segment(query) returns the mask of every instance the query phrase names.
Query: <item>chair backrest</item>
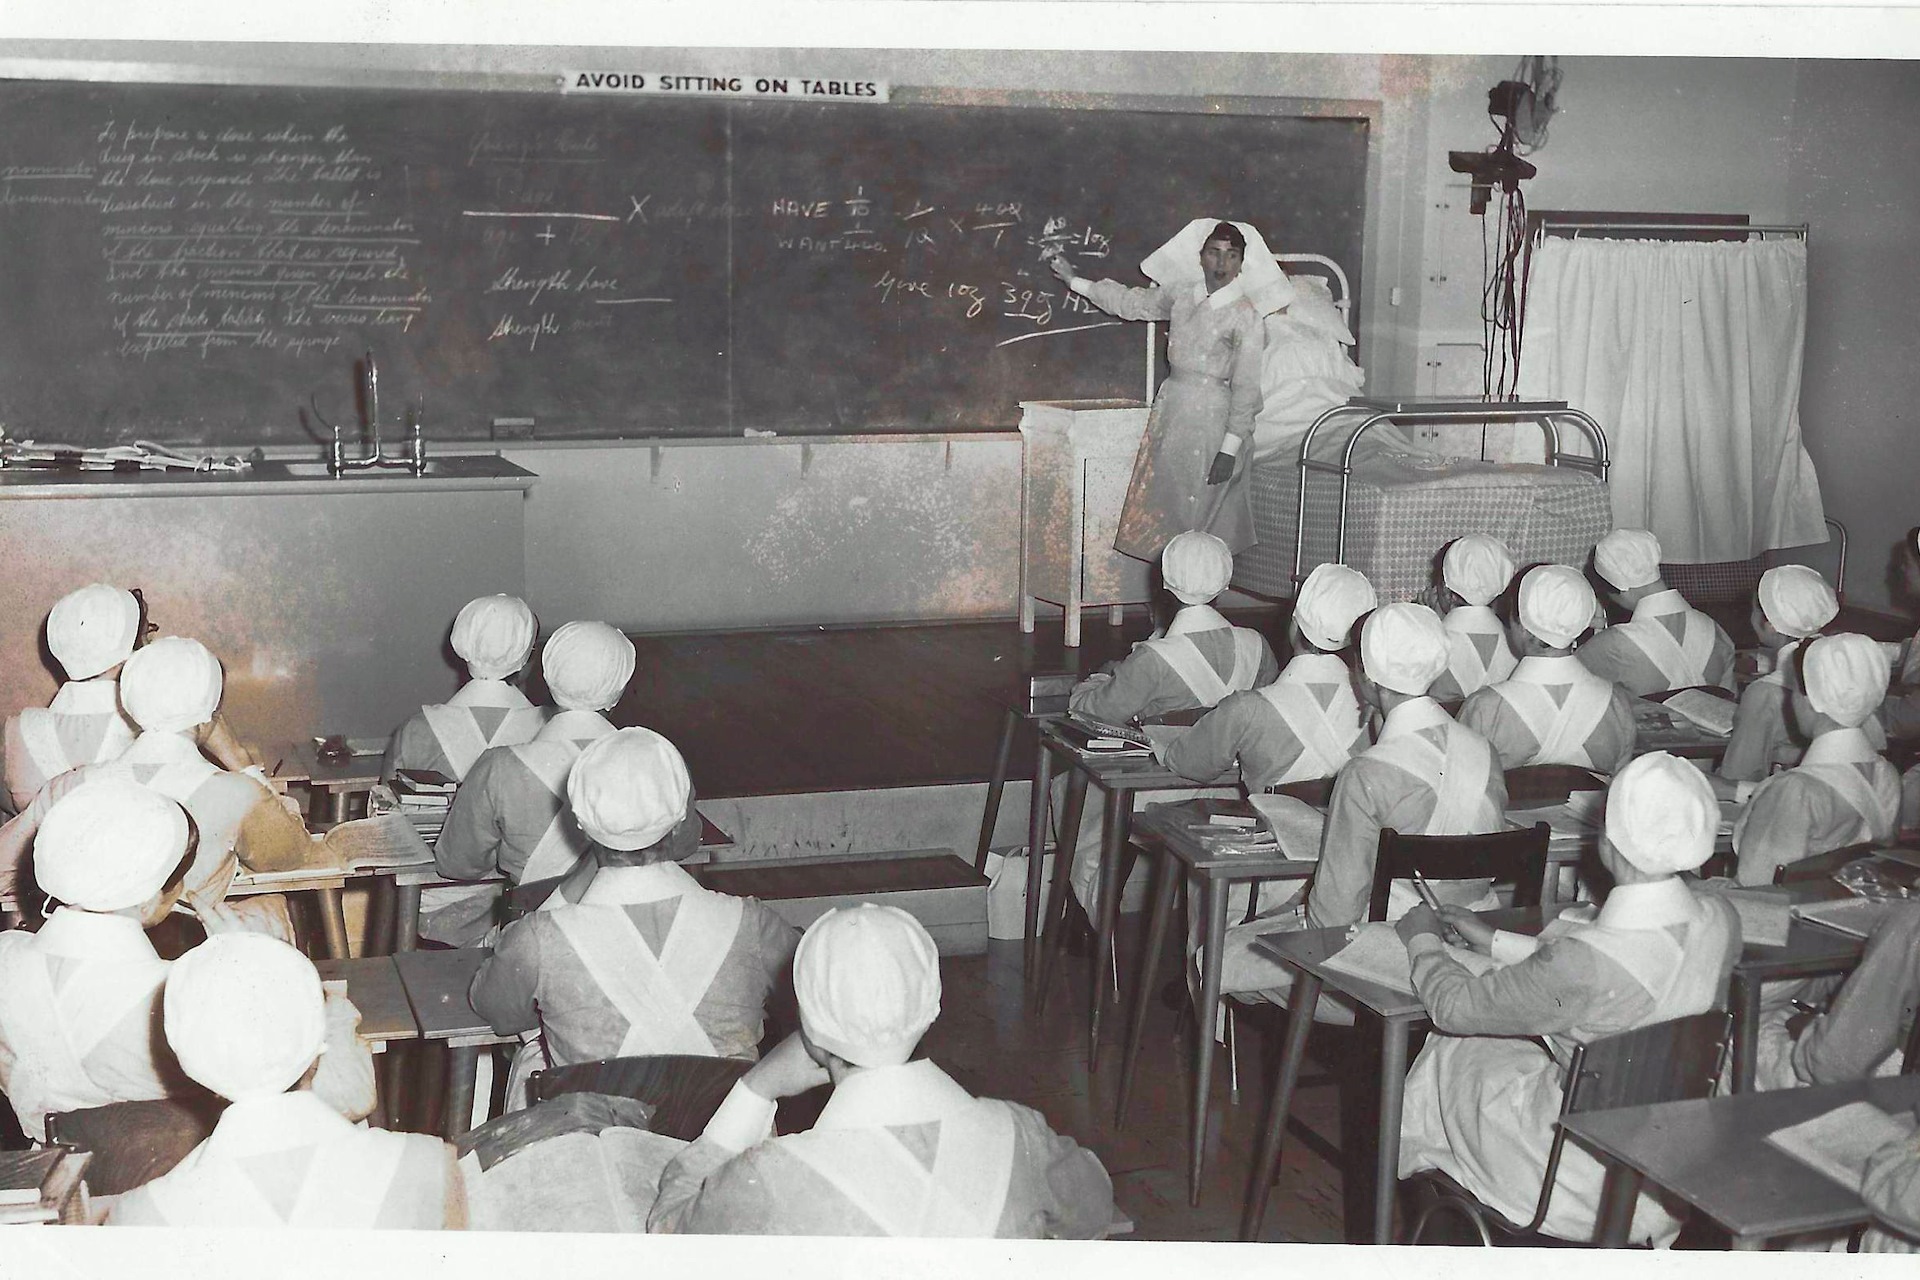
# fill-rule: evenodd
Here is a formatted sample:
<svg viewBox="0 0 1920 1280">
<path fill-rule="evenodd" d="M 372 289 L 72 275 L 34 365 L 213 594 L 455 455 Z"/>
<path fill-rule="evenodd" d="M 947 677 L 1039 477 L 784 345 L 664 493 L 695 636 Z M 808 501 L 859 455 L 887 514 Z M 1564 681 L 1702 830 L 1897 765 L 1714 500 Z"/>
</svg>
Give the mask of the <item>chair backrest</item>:
<svg viewBox="0 0 1920 1280">
<path fill-rule="evenodd" d="M 1411 877 L 1416 870 L 1429 880 L 1455 880 L 1485 878 L 1515 884 L 1515 906 L 1530 906 L 1540 903 L 1546 871 L 1550 827 L 1542 822 L 1529 828 L 1472 835 L 1444 836 L 1407 835 L 1390 828 L 1381 829 L 1368 919 L 1385 919 L 1391 881 Z"/>
<path fill-rule="evenodd" d="M 1826 879 L 1846 864 L 1871 853 L 1874 846 L 1868 842 L 1860 842 L 1779 866 L 1775 871 L 1773 883 L 1777 885 L 1789 885 Z"/>
<path fill-rule="evenodd" d="M 85 1177 L 91 1194 L 98 1196 L 120 1195 L 168 1173 L 210 1135 L 227 1105 L 225 1100 L 205 1091 L 173 1098 L 126 1102 L 48 1115 L 47 1122 L 49 1142 L 92 1153 Z"/>
<path fill-rule="evenodd" d="M 1533 764 L 1508 769 L 1504 773 L 1508 808 L 1525 809 L 1560 804 L 1566 801 L 1574 791 L 1605 791 L 1607 783 L 1590 770 L 1566 764 Z"/>
<path fill-rule="evenodd" d="M 740 1059 L 681 1055 L 605 1059 L 533 1072 L 527 1081 L 530 1100 L 536 1103 L 571 1092 L 592 1092 L 632 1098 L 655 1106 L 652 1131 L 687 1141 L 696 1141 L 734 1084 L 753 1064 Z"/>
<path fill-rule="evenodd" d="M 1722 1009 L 1653 1024 L 1575 1047 L 1564 1084 L 1561 1115 L 1710 1097 L 1717 1086 L 1730 1037 L 1731 1015 Z M 1547 1218 L 1567 1131 L 1556 1125 L 1534 1216 L 1519 1232 L 1526 1235 L 1537 1231 Z"/>
<path fill-rule="evenodd" d="M 1563 1114 L 1568 1114 L 1708 1097 L 1720 1075 L 1720 1061 L 1729 1037 L 1730 1013 L 1711 1011 L 1654 1024 L 1580 1045 L 1570 1065 Z"/>
</svg>

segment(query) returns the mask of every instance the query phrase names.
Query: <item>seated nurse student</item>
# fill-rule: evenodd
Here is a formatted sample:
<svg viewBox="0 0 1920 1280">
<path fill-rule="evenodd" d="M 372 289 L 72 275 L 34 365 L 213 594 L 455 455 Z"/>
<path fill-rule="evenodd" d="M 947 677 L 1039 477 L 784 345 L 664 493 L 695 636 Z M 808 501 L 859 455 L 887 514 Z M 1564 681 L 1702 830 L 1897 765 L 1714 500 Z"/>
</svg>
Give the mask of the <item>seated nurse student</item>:
<svg viewBox="0 0 1920 1280">
<path fill-rule="evenodd" d="M 706 890 L 676 863 L 696 850 L 701 826 L 685 764 L 671 743 L 651 730 L 629 727 L 599 740 L 581 752 L 566 783 L 570 810 L 592 848 L 538 909 L 506 926 L 492 955 L 478 970 L 471 989 L 472 1006 L 502 1035 L 542 1031 L 515 1060 L 510 1098 L 531 1070 L 608 1058 L 680 1054 L 754 1059 L 762 1036 L 767 1000 L 786 971 L 799 932 L 758 901 Z"/>
<path fill-rule="evenodd" d="M 5 767 L 8 791 L 14 812 L 23 811 L 46 782 L 71 769 L 112 760 L 129 746 L 140 727 L 123 710 L 119 681 L 124 662 L 159 628 L 149 618 L 145 599 L 137 592 L 93 583 L 69 594 L 56 603 L 46 620 L 46 643 L 68 678 L 46 709 L 26 709 L 8 720 L 5 733 Z M 193 732 L 197 745 L 226 770 L 241 771 L 258 764 L 217 712 Z"/>
<path fill-rule="evenodd" d="M 46 646 L 67 677 L 46 708 L 26 708 L 6 721 L 4 751 L 6 783 L 13 813 L 23 811 L 48 781 L 71 769 L 114 758 L 134 740 L 135 727 L 121 715 L 117 679 L 121 667 L 143 637 L 141 603 L 129 591 L 96 582 L 68 594 L 55 603 L 46 620 Z"/>
<path fill-rule="evenodd" d="M 1521 657 L 1509 677 L 1474 692 L 1459 710 L 1459 723 L 1483 735 L 1493 747 L 1503 771 L 1535 764 L 1565 764 L 1611 775 L 1632 756 L 1636 729 L 1631 701 L 1623 688 L 1591 672 L 1575 655 L 1575 646 L 1589 625 L 1597 601 L 1584 575 L 1565 565 L 1542 565 L 1529 570 L 1521 579 L 1512 642 Z"/>
<path fill-rule="evenodd" d="M 401 769 L 430 771 L 460 782 L 487 747 L 530 741 L 547 719 L 510 681 L 525 665 L 538 629 L 534 615 L 523 601 L 503 594 L 477 598 L 461 608 L 452 625 L 449 644 L 466 665 L 470 678 L 446 703 L 424 705 L 396 731 L 383 762 L 382 777 L 389 780 Z"/>
<path fill-rule="evenodd" d="M 108 1225 L 222 1228 L 441 1229 L 465 1226 L 465 1198 L 452 1147 L 437 1137 L 356 1127 L 311 1091 L 309 1085 L 327 1047 L 326 1007 L 321 982 L 312 962 L 288 945 L 263 936 L 236 934 L 214 938 L 175 961 L 166 981 L 163 1001 L 165 1037 L 185 1074 L 229 1102 L 212 1132 L 171 1171 L 120 1197 L 108 1216 Z"/>
<path fill-rule="evenodd" d="M 1444 703 L 1456 703 L 1488 685 L 1504 680 L 1514 670 L 1517 660 L 1510 647 L 1505 626 L 1491 604 L 1506 591 L 1516 570 L 1510 553 L 1498 539 L 1474 533 L 1454 540 L 1445 549 L 1442 565 L 1443 584 L 1456 602 L 1443 618 L 1450 644 L 1448 667 L 1434 682 L 1429 695 Z"/>
<path fill-rule="evenodd" d="M 1069 698 L 1070 711 L 1101 721 L 1120 724 L 1178 712 L 1215 707 L 1230 694 L 1262 687 L 1276 677 L 1279 665 L 1264 637 L 1252 629 L 1232 625 L 1210 604 L 1230 583 L 1234 565 L 1226 544 L 1212 534 L 1189 530 L 1170 539 L 1161 555 L 1163 581 L 1181 605 L 1161 635 L 1139 643 L 1108 672 L 1093 675 L 1076 687 Z M 1083 812 L 1070 876 L 1074 893 L 1090 917 L 1097 912 L 1103 816 L 1099 804 L 1090 801 Z M 1133 799 L 1136 808 L 1171 798 L 1176 793 L 1140 792 Z M 1066 786 L 1062 777 L 1053 796 L 1054 814 L 1060 815 Z"/>
<path fill-rule="evenodd" d="M 1827 627 L 1838 613 L 1838 596 L 1818 572 L 1802 565 L 1782 565 L 1768 569 L 1759 580 L 1751 621 L 1760 646 L 1757 656 L 1759 674 L 1741 693 L 1731 736 L 1715 772 L 1732 781 L 1760 782 L 1777 766 L 1797 763 L 1805 743 L 1793 739 L 1784 673 L 1798 647 Z"/>
<path fill-rule="evenodd" d="M 1712 686 L 1733 692 L 1733 642 L 1711 617 L 1690 607 L 1680 593 L 1667 587 L 1660 573 L 1660 542 L 1644 529 L 1616 529 L 1600 541 L 1594 549 L 1594 569 L 1611 586 L 1614 602 L 1631 613 L 1629 621 L 1606 628 L 1579 648 L 1578 657 L 1590 670 L 1642 697 L 1682 688 Z"/>
<path fill-rule="evenodd" d="M 122 1102 L 160 1099 L 190 1088 L 159 1035 L 159 998 L 169 968 L 146 935 L 178 902 L 192 857 L 191 827 L 183 809 L 164 795 L 122 778 L 83 780 L 71 773 L 32 842 L 34 877 L 55 904 L 37 933 L 18 929 L 0 933 L 0 1084 L 29 1138 L 43 1142 L 46 1115 Z M 329 1010 L 333 1068 L 320 1081 L 321 1092 L 337 1110 L 357 1119 L 373 1107 L 371 1062 L 353 1035 L 359 1015 L 344 998 Z M 246 921 L 214 907 L 201 916 L 209 932 L 245 930 Z"/>
<path fill-rule="evenodd" d="M 1376 606 L 1375 591 L 1364 575 L 1344 565 L 1328 563 L 1315 567 L 1297 592 L 1288 629 L 1293 655 L 1274 681 L 1254 690 L 1230 694 L 1189 729 L 1156 753 L 1170 770 L 1195 781 L 1211 781 L 1238 768 L 1243 786 L 1253 793 L 1285 784 L 1331 777 L 1367 745 L 1365 720 L 1353 688 L 1353 674 L 1347 662 L 1355 623 Z"/>
<path fill-rule="evenodd" d="M 1364 575 L 1345 565 L 1324 562 L 1310 573 L 1295 596 L 1288 630 L 1293 655 L 1276 680 L 1256 690 L 1232 694 L 1157 754 L 1169 770 L 1196 781 L 1213 780 L 1238 769 L 1243 787 L 1253 794 L 1294 783 L 1331 778 L 1369 744 L 1366 719 L 1354 690 L 1349 658 L 1356 622 L 1377 605 L 1375 591 Z M 1247 915 L 1256 890 L 1250 882 L 1229 885 L 1227 919 L 1239 920 Z M 1261 886 L 1261 892 L 1279 906 L 1289 900 L 1298 886 L 1282 882 Z M 1189 954 L 1201 947 L 1201 914 L 1192 911 L 1189 915 Z"/>
<path fill-rule="evenodd" d="M 1899 1073 L 1920 1001 L 1920 901 L 1891 904 L 1888 914 L 1873 928 L 1860 961 L 1824 1008 L 1810 1016 L 1789 1005 L 1763 1012 L 1757 1040 L 1755 1088 L 1764 1090 L 1844 1083 Z"/>
<path fill-rule="evenodd" d="M 634 670 L 635 650 L 627 636 L 603 622 L 575 621 L 558 628 L 542 648 L 542 674 L 553 704 L 553 715 L 529 743 L 491 748 L 481 756 L 460 787 L 435 848 L 435 863 L 442 874 L 455 879 L 479 879 L 500 871 L 515 884 L 560 876 L 572 868 L 589 843 L 566 807 L 566 783 L 574 763 L 587 746 L 617 731 L 604 713 L 618 703 Z"/>
<path fill-rule="evenodd" d="M 1719 789 L 1746 803 L 1732 831 L 1739 882 L 1748 885 L 1771 884 L 1779 867 L 1855 843 L 1888 843 L 1894 834 L 1900 801 L 1899 773 L 1877 753 L 1861 726 L 1881 703 L 1889 677 L 1889 661 L 1880 644 L 1856 633 L 1814 638 L 1796 651 L 1785 672 L 1794 722 L 1810 741 L 1800 764 L 1759 784 L 1720 782 Z"/>
<path fill-rule="evenodd" d="M 1421 835 L 1479 834 L 1504 829 L 1506 794 L 1503 774 L 1486 739 L 1454 721 L 1425 692 L 1447 663 L 1448 639 L 1439 618 L 1426 606 L 1395 602 L 1376 609 L 1361 627 L 1362 699 L 1385 716 L 1374 745 L 1349 762 L 1336 777 L 1318 863 L 1302 907 L 1285 897 L 1285 885 L 1267 886 L 1278 891 L 1259 917 L 1228 929 L 1222 964 L 1222 991 L 1284 1004 L 1292 983 L 1291 969 L 1252 950 L 1253 938 L 1276 929 L 1345 927 L 1367 919 L 1381 829 Z M 1495 902 L 1488 879 L 1433 882 L 1434 891 L 1445 902 L 1491 907 Z M 1389 898 L 1388 919 L 1396 918 L 1418 899 L 1410 883 L 1395 880 Z M 1343 1021 L 1335 1000 L 1323 999 L 1319 1016 Z"/>
<path fill-rule="evenodd" d="M 648 1230 L 679 1233 L 937 1237 L 1097 1239 L 1127 1226 L 1115 1211 L 1110 1180 L 1095 1155 L 1053 1131 L 1038 1112 L 1010 1102 L 972 1097 L 929 1059 L 912 1060 L 917 1045 L 940 1011 L 939 959 L 934 942 L 917 920 L 899 909 L 867 903 L 828 912 L 810 925 L 793 960 L 801 1026 L 738 1081 L 701 1136 L 665 1168 Z M 833 1092 L 811 1131 L 771 1137 L 777 1100 L 832 1083 Z"/>
<path fill-rule="evenodd" d="M 150 643 L 128 658 L 119 677 L 119 695 L 127 716 L 141 729 L 138 737 L 114 761 L 85 767 L 79 776 L 124 778 L 159 792 L 182 805 L 196 825 L 196 858 L 186 877 L 183 896 L 187 905 L 202 915 L 219 905 L 239 867 L 268 872 L 294 869 L 306 863 L 312 844 L 296 805 L 273 790 L 257 767 L 243 773 L 226 771 L 204 756 L 199 740 L 216 718 L 225 682 L 219 661 L 197 640 L 166 636 Z M 50 789 L 0 831 L 0 864 L 18 866 L 19 854 L 47 814 Z M 255 895 L 226 904 L 221 911 L 251 917 L 259 926 L 292 940 L 285 900 L 281 895 Z"/>
<path fill-rule="evenodd" d="M 1725 1006 L 1728 978 L 1742 947 L 1738 916 L 1724 898 L 1692 891 L 1679 874 L 1699 867 L 1710 854 L 1720 815 L 1711 789 L 1695 767 L 1664 752 L 1638 757 L 1614 777 L 1608 792 L 1599 858 L 1615 884 L 1600 908 L 1569 907 L 1536 938 L 1496 931 L 1463 909 L 1414 907 L 1397 923 L 1412 960 L 1413 981 L 1435 1027 L 1408 1078 L 1403 1108 L 1399 1176 L 1439 1169 L 1513 1222 L 1532 1216 L 1560 1108 L 1566 1064 L 1576 1044 Z M 1584 1242 L 1592 1237 L 1605 1171 L 1577 1142 L 1563 1148 L 1544 1234 Z M 1654 1196 L 1642 1194 L 1634 1209 L 1630 1239 L 1637 1244 L 1670 1245 L 1681 1225 Z M 1451 926 L 1476 950 L 1507 963 L 1478 977 L 1447 954 L 1441 933 Z"/>
</svg>

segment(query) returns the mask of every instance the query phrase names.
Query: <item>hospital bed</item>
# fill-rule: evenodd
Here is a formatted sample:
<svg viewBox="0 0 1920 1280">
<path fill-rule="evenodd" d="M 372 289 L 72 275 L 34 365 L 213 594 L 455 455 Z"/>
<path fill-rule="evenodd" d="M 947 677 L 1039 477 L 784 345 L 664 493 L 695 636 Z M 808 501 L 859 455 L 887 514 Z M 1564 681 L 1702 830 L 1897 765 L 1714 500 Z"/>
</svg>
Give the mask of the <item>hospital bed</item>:
<svg viewBox="0 0 1920 1280">
<path fill-rule="evenodd" d="M 1606 483 L 1608 447 L 1604 431 L 1590 416 L 1561 402 L 1369 398 L 1353 396 L 1327 407 L 1312 420 L 1296 448 L 1256 455 L 1248 479 L 1257 543 L 1237 557 L 1233 586 L 1260 596 L 1287 597 L 1312 567 L 1327 561 L 1347 563 L 1369 576 L 1382 600 L 1407 600 L 1434 583 L 1437 559 L 1447 543 L 1467 533 L 1488 533 L 1505 543 L 1518 563 L 1584 563 L 1593 545 L 1613 527 Z M 1535 424 L 1544 433 L 1543 463 L 1499 463 L 1440 455 L 1412 447 L 1397 427 L 1482 423 Z M 1290 272 L 1323 271 L 1343 320 L 1351 308 L 1345 275 L 1332 261 L 1315 255 L 1281 255 Z"/>
</svg>

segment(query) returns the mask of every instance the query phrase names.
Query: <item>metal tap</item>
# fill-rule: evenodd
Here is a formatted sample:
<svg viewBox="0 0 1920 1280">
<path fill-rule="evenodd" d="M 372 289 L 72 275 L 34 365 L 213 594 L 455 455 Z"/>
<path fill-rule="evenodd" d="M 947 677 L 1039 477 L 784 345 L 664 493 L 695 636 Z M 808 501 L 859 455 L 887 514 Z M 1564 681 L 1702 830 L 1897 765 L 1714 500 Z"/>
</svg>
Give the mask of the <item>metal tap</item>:
<svg viewBox="0 0 1920 1280">
<path fill-rule="evenodd" d="M 407 414 L 412 437 L 406 455 L 387 456 L 382 441 L 378 397 L 378 372 L 373 352 L 367 351 L 363 363 L 366 418 L 372 449 L 358 458 L 347 458 L 339 425 L 329 424 L 332 434 L 328 463 L 329 473 L 337 478 L 349 471 L 391 467 L 408 467 L 417 477 L 426 473 L 426 456 L 418 410 L 410 406 Z"/>
</svg>

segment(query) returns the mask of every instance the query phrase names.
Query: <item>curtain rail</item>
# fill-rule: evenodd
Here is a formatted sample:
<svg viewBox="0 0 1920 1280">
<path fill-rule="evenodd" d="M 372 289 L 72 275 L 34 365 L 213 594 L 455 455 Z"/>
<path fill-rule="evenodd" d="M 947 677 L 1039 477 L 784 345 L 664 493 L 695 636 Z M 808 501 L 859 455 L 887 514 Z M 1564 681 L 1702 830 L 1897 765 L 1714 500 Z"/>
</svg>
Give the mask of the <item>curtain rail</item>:
<svg viewBox="0 0 1920 1280">
<path fill-rule="evenodd" d="M 1808 223 L 1784 224 L 1642 222 L 1555 221 L 1542 218 L 1534 232 L 1536 240 L 1557 232 L 1569 232 L 1577 239 L 1580 231 L 1651 231 L 1713 233 L 1749 232 L 1759 234 L 1785 234 L 1807 238 L 1809 231 Z"/>
</svg>

